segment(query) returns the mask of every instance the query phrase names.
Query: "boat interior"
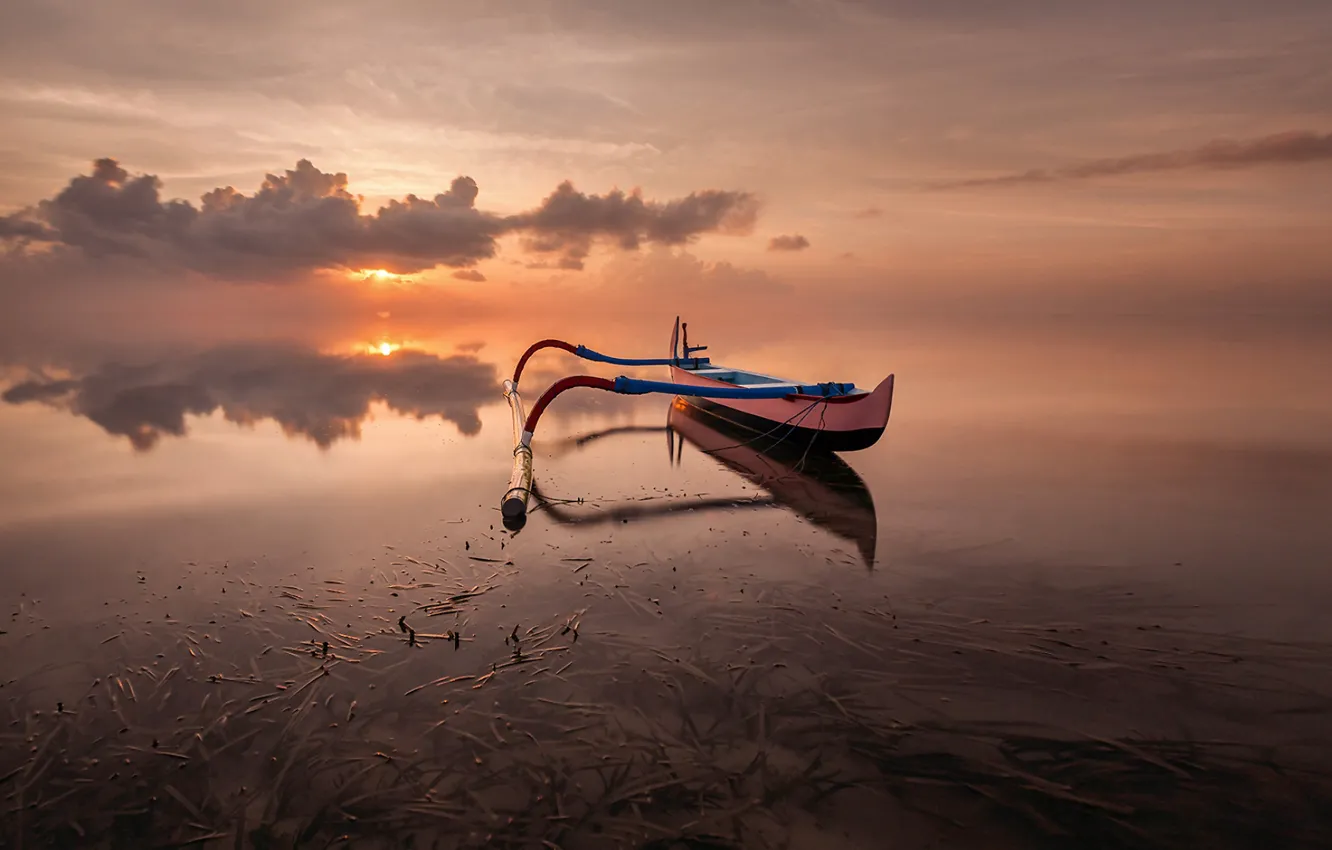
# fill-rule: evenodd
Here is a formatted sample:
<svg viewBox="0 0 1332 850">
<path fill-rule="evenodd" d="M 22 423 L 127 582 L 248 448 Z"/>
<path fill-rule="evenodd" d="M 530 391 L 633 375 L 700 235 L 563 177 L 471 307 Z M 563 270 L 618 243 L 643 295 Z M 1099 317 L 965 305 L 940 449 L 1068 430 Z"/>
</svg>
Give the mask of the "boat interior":
<svg viewBox="0 0 1332 850">
<path fill-rule="evenodd" d="M 739 386 L 755 388 L 785 386 L 803 383 L 796 381 L 783 379 L 758 373 L 712 364 L 708 362 L 692 368 L 681 363 L 680 367 L 696 375 Z M 866 392 L 847 383 L 847 394 L 858 394 Z"/>
</svg>

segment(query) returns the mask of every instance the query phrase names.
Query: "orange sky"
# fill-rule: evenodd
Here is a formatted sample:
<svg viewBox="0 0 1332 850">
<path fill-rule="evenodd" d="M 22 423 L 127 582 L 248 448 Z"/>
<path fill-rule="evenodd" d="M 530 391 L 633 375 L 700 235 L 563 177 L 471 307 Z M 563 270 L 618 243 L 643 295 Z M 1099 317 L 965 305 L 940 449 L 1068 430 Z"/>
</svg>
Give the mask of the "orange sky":
<svg viewBox="0 0 1332 850">
<path fill-rule="evenodd" d="M 630 314 L 645 323 L 706 299 L 709 311 L 787 316 L 853 303 L 858 320 L 883 312 L 1246 310 L 1327 311 L 1332 271 L 1332 7 L 1320 0 L 1216 0 L 993 4 L 979 0 L 802 0 L 738 3 L 607 0 L 356 4 L 333 0 L 164 7 L 141 0 L 80 4 L 14 0 L 0 36 L 0 296 L 6 304 L 0 357 L 69 337 L 85 345 L 100 331 L 120 342 L 182 333 L 311 335 L 327 346 L 377 341 L 379 311 L 406 325 L 486 324 L 517 309 L 571 329 Z M 372 267 L 411 272 L 406 290 L 361 276 Z"/>
</svg>

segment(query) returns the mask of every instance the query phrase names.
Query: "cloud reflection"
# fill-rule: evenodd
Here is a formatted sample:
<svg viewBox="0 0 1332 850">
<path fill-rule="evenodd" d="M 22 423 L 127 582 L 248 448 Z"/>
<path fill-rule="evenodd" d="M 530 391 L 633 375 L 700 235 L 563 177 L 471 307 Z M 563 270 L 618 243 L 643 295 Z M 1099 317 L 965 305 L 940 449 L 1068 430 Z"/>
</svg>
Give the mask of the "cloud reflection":
<svg viewBox="0 0 1332 850">
<path fill-rule="evenodd" d="M 126 437 L 137 451 L 148 451 L 164 436 L 186 436 L 188 415 L 205 416 L 220 411 L 229 422 L 250 425 L 267 419 L 276 422 L 287 435 L 307 438 L 324 450 L 340 439 L 357 438 L 374 402 L 381 402 L 395 412 L 420 418 L 435 416 L 455 424 L 462 434 L 472 436 L 480 431 L 479 407 L 494 400 L 498 378 L 494 366 L 469 355 L 438 356 L 420 351 L 398 351 L 391 356 L 323 354 L 310 349 L 276 345 L 228 346 L 184 357 L 137 365 L 107 364 L 84 376 L 60 379 L 34 378 L 12 385 L 0 397 L 10 404 L 38 402 L 90 419 L 110 434 Z"/>
</svg>

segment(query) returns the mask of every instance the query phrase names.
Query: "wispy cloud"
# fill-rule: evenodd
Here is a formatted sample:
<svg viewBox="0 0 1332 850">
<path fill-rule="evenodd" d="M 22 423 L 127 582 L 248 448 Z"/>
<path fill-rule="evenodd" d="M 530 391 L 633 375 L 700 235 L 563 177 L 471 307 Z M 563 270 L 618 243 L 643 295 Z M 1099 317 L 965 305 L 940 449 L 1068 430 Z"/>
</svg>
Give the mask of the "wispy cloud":
<svg viewBox="0 0 1332 850">
<path fill-rule="evenodd" d="M 6 217 L 0 217 L 0 239 L 13 240 L 54 241 L 59 237 L 57 233 L 40 221 L 28 219 L 15 215 Z"/>
<path fill-rule="evenodd" d="M 461 269 L 451 273 L 453 278 L 466 281 L 477 282 L 483 282 L 487 280 L 486 275 L 475 269 Z"/>
<path fill-rule="evenodd" d="M 1097 159 L 1077 165 L 1053 169 L 1036 169 L 1003 175 L 938 183 L 932 188 L 947 189 L 990 187 L 1069 181 L 1143 173 L 1188 170 L 1217 170 L 1240 169 L 1271 165 L 1298 165 L 1332 161 L 1332 133 L 1322 134 L 1311 131 L 1292 131 L 1249 140 L 1216 140 L 1198 147 L 1164 152 L 1136 154 L 1123 157 Z"/>
<path fill-rule="evenodd" d="M 641 243 L 682 245 L 705 233 L 745 233 L 757 217 L 757 201 L 748 192 L 704 190 L 670 201 L 645 200 L 638 191 L 585 194 L 566 181 L 532 210 L 507 217 L 477 209 L 478 185 L 471 177 L 456 177 L 448 190 L 428 199 L 409 194 L 369 214 L 361 211 L 361 198 L 349 193 L 347 174 L 321 171 L 306 159 L 282 174 L 268 174 L 259 189 L 248 195 L 228 186 L 206 192 L 198 206 L 179 200 L 162 201 L 160 179 L 148 174 L 132 176 L 114 159 L 97 159 L 91 174 L 76 176 L 61 193 L 28 209 L 0 219 L 0 239 L 14 243 L 47 242 L 95 256 L 129 255 L 216 275 L 266 278 L 287 273 L 333 268 L 382 268 L 402 274 L 442 266 L 465 269 L 496 254 L 498 237 L 511 233 L 523 234 L 528 251 L 558 254 L 560 268 L 580 268 L 594 241 L 605 240 L 622 249 L 637 249 Z"/>
<path fill-rule="evenodd" d="M 644 241 L 664 245 L 683 245 L 701 233 L 712 232 L 741 235 L 751 232 L 757 216 L 757 202 L 751 195 L 741 192 L 710 190 L 692 193 L 683 198 L 661 203 L 644 200 L 639 191 L 626 192 L 615 190 L 601 196 L 580 193 L 570 182 L 564 182 L 535 209 L 506 219 L 506 227 L 530 234 L 523 244 L 527 250 L 539 253 L 560 253 L 558 268 L 580 269 L 595 236 L 613 239 L 621 249 L 636 250 Z"/>
<path fill-rule="evenodd" d="M 776 236 L 770 239 L 768 246 L 768 251 L 800 251 L 810 247 L 810 243 L 808 239 L 802 235 L 796 234 L 782 235 Z"/>
</svg>

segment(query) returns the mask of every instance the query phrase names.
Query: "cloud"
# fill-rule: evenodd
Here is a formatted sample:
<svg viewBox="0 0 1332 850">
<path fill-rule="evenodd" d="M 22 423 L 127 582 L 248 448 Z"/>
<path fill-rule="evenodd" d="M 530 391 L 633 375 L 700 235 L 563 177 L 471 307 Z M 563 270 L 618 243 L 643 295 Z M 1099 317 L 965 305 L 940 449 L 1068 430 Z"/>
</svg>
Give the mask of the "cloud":
<svg viewBox="0 0 1332 850">
<path fill-rule="evenodd" d="M 35 378 L 13 385 L 0 396 L 8 404 L 40 402 L 91 420 L 109 434 L 126 437 L 137 451 L 150 450 L 165 435 L 183 437 L 187 432 L 186 416 L 205 416 L 220 410 L 227 420 L 244 425 L 272 419 L 289 435 L 306 437 L 324 449 L 341 439 L 359 437 L 361 423 L 368 417 L 372 402 L 383 402 L 392 410 L 419 418 L 434 416 L 453 422 L 464 435 L 480 432 L 479 407 L 494 400 L 497 377 L 494 367 L 467 355 L 441 357 L 418 351 L 400 351 L 390 355 L 330 355 L 299 347 L 252 345 L 220 348 L 187 357 L 129 366 L 109 363 L 81 377 L 57 380 Z"/>
<path fill-rule="evenodd" d="M 34 380 L 16 384 L 0 396 L 7 403 L 18 404 L 33 401 L 46 401 L 59 398 L 78 388 L 79 381 L 70 380 L 36 381 Z"/>
<path fill-rule="evenodd" d="M 453 272 L 452 277 L 456 279 L 475 282 L 483 282 L 487 280 L 486 276 L 478 270 L 472 269 L 461 269 Z"/>
<path fill-rule="evenodd" d="M 74 177 L 63 191 L 30 210 L 9 217 L 10 226 L 45 227 L 42 239 L 80 250 L 91 256 L 126 255 L 148 258 L 210 274 L 252 276 L 331 267 L 390 268 L 403 273 L 440 265 L 463 266 L 495 255 L 495 238 L 505 230 L 498 217 L 475 210 L 476 183 L 466 176 L 455 179 L 450 189 L 427 201 L 411 194 L 366 216 L 360 212 L 360 199 L 348 193 L 345 173 L 323 173 L 306 159 L 281 175 L 269 174 L 252 196 L 224 186 L 204 194 L 198 207 L 180 200 L 161 201 L 161 181 L 153 175 L 130 176 L 114 159 L 99 159 L 90 174 Z"/>
<path fill-rule="evenodd" d="M 800 251 L 809 247 L 810 243 L 808 239 L 802 235 L 796 234 L 790 235 L 779 235 L 769 240 L 768 251 Z"/>
<path fill-rule="evenodd" d="M 566 180 L 533 211 L 511 217 L 507 221 L 513 228 L 528 233 L 523 246 L 533 253 L 560 253 L 557 268 L 578 270 L 582 268 L 594 237 L 610 239 L 623 249 L 636 251 L 644 241 L 667 246 L 686 244 L 701 233 L 714 232 L 732 235 L 744 235 L 750 233 L 757 218 L 758 204 L 754 196 L 744 192 L 706 190 L 664 203 L 644 200 L 637 188 L 628 194 L 618 189 L 601 196 L 583 194 Z"/>
<path fill-rule="evenodd" d="M 1293 165 L 1332 161 L 1332 133 L 1320 134 L 1310 131 L 1292 131 L 1245 141 L 1218 140 L 1193 148 L 1094 160 L 1078 165 L 1055 169 L 1037 169 L 1000 176 L 937 183 L 935 189 L 949 189 L 1034 184 L 1141 173 L 1197 169 L 1216 170 L 1239 169 L 1271 165 Z"/>
<path fill-rule="evenodd" d="M 0 217 L 0 239 L 48 241 L 54 241 L 57 237 L 54 231 L 39 221 L 28 219 L 15 215 L 16 216 Z"/>
<path fill-rule="evenodd" d="M 23 211 L 0 218 L 0 239 L 19 243 L 46 242 L 93 257 L 124 255 L 222 277 L 266 278 L 321 269 L 381 268 L 401 274 L 442 266 L 464 269 L 496 255 L 498 238 L 509 233 L 521 234 L 529 251 L 559 254 L 558 267 L 579 269 L 595 241 L 606 240 L 623 249 L 637 249 L 641 243 L 684 244 L 705 233 L 746 233 L 757 216 L 757 200 L 746 192 L 706 190 L 664 202 L 645 200 L 638 191 L 583 194 L 566 181 L 533 210 L 506 217 L 477 209 L 478 185 L 469 177 L 456 177 L 448 190 L 428 199 L 409 194 L 371 213 L 362 212 L 361 198 L 349 193 L 346 173 L 323 172 L 306 159 L 280 175 L 268 174 L 254 194 L 247 195 L 229 186 L 206 192 L 197 206 L 181 200 L 162 201 L 160 179 L 150 174 L 131 176 L 115 159 L 97 159 L 90 174 L 77 176 L 57 195 Z"/>
<path fill-rule="evenodd" d="M 853 214 L 853 218 L 860 219 L 876 219 L 883 216 L 883 210 L 876 206 L 871 206 L 858 210 Z"/>
</svg>

